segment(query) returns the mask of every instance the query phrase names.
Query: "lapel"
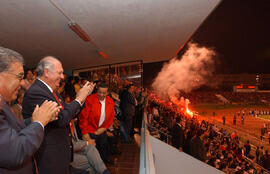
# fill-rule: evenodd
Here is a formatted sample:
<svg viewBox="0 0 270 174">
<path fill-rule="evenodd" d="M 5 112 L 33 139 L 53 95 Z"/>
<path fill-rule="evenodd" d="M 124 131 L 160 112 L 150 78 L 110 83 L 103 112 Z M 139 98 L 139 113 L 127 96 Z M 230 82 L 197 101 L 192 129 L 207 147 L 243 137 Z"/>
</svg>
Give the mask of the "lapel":
<svg viewBox="0 0 270 174">
<path fill-rule="evenodd" d="M 58 103 L 53 94 L 49 89 L 44 83 L 37 79 L 35 82 L 37 86 L 38 86 L 43 89 L 43 91 L 47 94 L 46 96 L 51 100 L 56 101 L 54 102 Z M 65 105 L 66 105 L 62 97 L 60 97 L 62 96 L 57 93 L 59 92 L 56 92 L 56 94 L 60 102 L 65 109 Z"/>
<path fill-rule="evenodd" d="M 114 106 L 111 105 L 113 104 L 112 103 L 109 96 L 106 96 L 105 107 L 105 113 L 106 119 L 108 115 L 109 116 L 108 114 L 111 114 L 112 106 L 113 107 L 114 110 Z"/>
<path fill-rule="evenodd" d="M 52 101 L 56 101 L 56 100 L 53 95 L 51 91 L 49 89 L 44 83 L 37 79 L 35 82 L 36 85 L 39 86 L 49 99 L 54 100 Z"/>
<path fill-rule="evenodd" d="M 65 107 L 65 103 L 61 95 L 57 92 L 55 92 L 59 100 L 63 107 Z"/>
<path fill-rule="evenodd" d="M 2 107 L 3 112 L 6 117 L 7 120 L 12 127 L 18 131 L 19 131 L 25 127 L 23 122 L 18 120 L 19 118 L 17 120 L 17 118 L 11 110 L 9 106 L 6 102 L 3 102 L 3 107 L 2 105 L 3 109 Z"/>
</svg>

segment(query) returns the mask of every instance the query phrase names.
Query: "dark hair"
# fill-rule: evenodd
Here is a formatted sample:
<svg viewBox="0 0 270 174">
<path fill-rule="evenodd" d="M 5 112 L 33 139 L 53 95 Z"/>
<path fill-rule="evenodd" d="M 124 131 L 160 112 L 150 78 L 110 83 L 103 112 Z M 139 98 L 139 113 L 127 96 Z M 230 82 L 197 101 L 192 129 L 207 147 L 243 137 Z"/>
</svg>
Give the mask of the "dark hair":
<svg viewBox="0 0 270 174">
<path fill-rule="evenodd" d="M 74 77 L 75 83 L 78 83 L 80 80 L 81 79 L 77 76 Z"/>
<path fill-rule="evenodd" d="M 133 86 L 136 86 L 132 83 L 126 86 L 127 91 L 128 90 Z"/>
<path fill-rule="evenodd" d="M 99 89 L 100 88 L 109 88 L 107 84 L 103 82 L 100 84 L 99 84 L 97 88 Z"/>
<path fill-rule="evenodd" d="M 180 117 L 176 117 L 176 123 L 180 123 L 181 119 Z"/>
<path fill-rule="evenodd" d="M 28 72 L 29 71 L 31 71 L 33 73 L 31 69 L 27 68 L 25 68 L 24 73 L 24 78 L 25 80 Z"/>
<path fill-rule="evenodd" d="M 72 81 L 73 79 L 74 81 L 74 76 L 69 76 L 67 82 L 67 83 L 71 83 Z"/>
</svg>

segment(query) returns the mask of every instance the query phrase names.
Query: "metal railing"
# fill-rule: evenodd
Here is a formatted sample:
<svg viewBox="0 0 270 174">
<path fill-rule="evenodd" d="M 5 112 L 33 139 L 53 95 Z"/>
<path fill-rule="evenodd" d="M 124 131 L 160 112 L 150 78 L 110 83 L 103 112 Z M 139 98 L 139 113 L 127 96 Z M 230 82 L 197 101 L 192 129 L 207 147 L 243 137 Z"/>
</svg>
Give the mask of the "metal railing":
<svg viewBox="0 0 270 174">
<path fill-rule="evenodd" d="M 153 129 L 158 132 L 159 132 L 160 135 L 162 135 L 166 136 L 166 143 L 169 144 L 170 144 L 171 140 L 172 140 L 172 136 L 167 133 L 162 131 L 155 127 L 149 124 L 147 124 L 148 128 Z M 151 131 L 150 132 L 151 134 Z"/>
</svg>

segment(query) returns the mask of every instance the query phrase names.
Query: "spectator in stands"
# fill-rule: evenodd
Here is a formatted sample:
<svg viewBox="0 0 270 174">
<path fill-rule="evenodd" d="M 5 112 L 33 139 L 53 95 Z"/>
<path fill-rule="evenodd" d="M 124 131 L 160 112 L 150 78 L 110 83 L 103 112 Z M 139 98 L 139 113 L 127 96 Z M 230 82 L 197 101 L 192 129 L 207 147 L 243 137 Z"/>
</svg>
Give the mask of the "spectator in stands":
<svg viewBox="0 0 270 174">
<path fill-rule="evenodd" d="M 76 93 L 80 90 L 81 86 L 81 81 L 79 77 L 77 76 L 75 76 L 74 79 L 75 83 L 74 81 L 74 88 Z"/>
<path fill-rule="evenodd" d="M 190 156 L 190 145 L 191 147 L 190 143 L 191 145 L 192 134 L 190 130 L 188 129 L 186 129 L 185 139 L 183 140 L 185 140 L 184 143 L 184 149 L 183 149 L 185 153 L 189 154 Z"/>
<path fill-rule="evenodd" d="M 191 154 L 192 156 L 204 162 L 205 162 L 206 158 L 206 151 L 204 146 L 203 141 L 201 137 L 202 135 L 201 131 L 197 130 L 197 134 L 196 132 L 195 134 L 191 141 L 191 150 L 190 148 Z"/>
<path fill-rule="evenodd" d="M 263 165 L 262 162 L 263 151 L 263 147 L 262 145 L 259 149 L 257 146 L 256 153 L 256 162 L 260 165 L 262 166 Z"/>
<path fill-rule="evenodd" d="M 105 83 L 101 83 L 97 88 L 97 93 L 88 96 L 85 102 L 85 105 L 79 116 L 80 121 L 79 124 L 82 132 L 83 140 L 87 141 L 91 140 L 95 140 L 97 148 L 103 161 L 112 164 L 115 162 L 110 158 L 108 139 L 107 130 L 113 123 L 115 113 L 114 108 L 114 102 L 111 97 L 108 96 L 108 87 Z"/>
<path fill-rule="evenodd" d="M 180 121 L 181 123 L 181 119 L 180 117 L 176 117 L 176 124 L 173 126 L 172 131 L 172 146 L 173 146 L 178 149 L 178 150 L 183 151 L 184 143 L 184 134 Z"/>
<path fill-rule="evenodd" d="M 248 141 L 244 144 L 245 150 L 245 156 L 249 157 L 250 156 L 251 146 L 249 142 L 249 140 L 246 140 Z"/>
<path fill-rule="evenodd" d="M 224 126 L 226 122 L 226 118 L 224 114 L 222 118 L 223 122 L 223 124 Z"/>
<path fill-rule="evenodd" d="M 66 95 L 70 96 L 71 100 L 73 100 L 75 98 L 76 94 L 74 86 L 75 81 L 73 76 L 69 76 L 71 77 L 68 77 L 68 80 L 65 86 L 65 91 Z"/>
<path fill-rule="evenodd" d="M 38 169 L 35 164 L 33 156 L 42 143 L 44 134 L 44 128 L 50 121 L 55 120 L 59 110 L 56 103 L 46 101 L 39 107 L 35 105 L 34 111 L 31 116 L 30 124 L 26 127 L 24 123 L 12 112 L 8 103 L 15 99 L 21 84 L 24 75 L 23 66 L 23 57 L 18 53 L 12 50 L 6 48 L 0 47 L 0 124 L 1 122 L 0 131 L 0 173 L 5 174 L 33 174 L 33 167 L 36 172 Z"/>
<path fill-rule="evenodd" d="M 64 77 L 63 80 L 60 81 L 60 84 L 58 89 L 57 91 L 63 98 L 66 94 L 65 90 L 66 82 L 66 75 L 67 74 L 63 73 Z"/>
<path fill-rule="evenodd" d="M 97 93 L 98 89 L 98 86 L 103 83 L 105 83 L 101 80 L 97 80 L 93 82 L 96 84 L 96 85 L 92 93 L 93 94 Z"/>
<path fill-rule="evenodd" d="M 24 91 L 28 90 L 31 85 L 32 85 L 33 81 L 33 74 L 31 70 L 32 69 L 28 69 L 26 72 L 25 76 L 25 80 L 24 78 L 21 83 L 22 83 L 21 88 L 22 86 L 22 89 L 26 90 Z"/>
<path fill-rule="evenodd" d="M 49 56 L 41 59 L 37 66 L 37 79 L 28 90 L 25 94 L 22 105 L 22 111 L 24 118 L 30 118 L 35 106 L 41 103 L 46 100 L 51 100 L 57 102 L 60 107 L 61 105 L 61 110 L 58 115 L 58 120 L 50 123 L 45 128 L 45 138 L 40 148 L 36 154 L 40 174 L 64 174 L 69 172 L 72 173 L 78 170 L 69 167 L 73 157 L 73 153 L 71 131 L 69 125 L 70 122 L 76 114 L 81 108 L 81 104 L 84 102 L 86 97 L 90 94 L 94 87 L 94 84 L 88 83 L 80 90 L 76 96 L 76 99 L 71 102 L 70 104 L 66 104 L 60 95 L 56 92 L 59 87 L 61 79 L 63 81 L 63 70 L 61 62 L 57 59 Z M 77 171 L 82 173 L 86 171 Z"/>
<path fill-rule="evenodd" d="M 142 121 L 143 115 L 144 110 L 148 104 L 148 96 L 147 89 L 144 89 L 142 87 L 139 93 L 138 100 L 137 110 L 136 119 L 136 126 L 140 131 Z"/>
<path fill-rule="evenodd" d="M 36 75 L 36 68 L 35 67 L 31 69 L 33 74 L 33 79 L 32 77 L 34 83 L 34 81 L 35 81 L 37 76 Z"/>
<path fill-rule="evenodd" d="M 236 125 L 236 114 L 234 114 L 233 120 L 233 124 Z"/>
<path fill-rule="evenodd" d="M 259 147 L 258 145 L 255 152 L 256 158 L 256 163 L 260 164 L 259 163 L 260 150 Z"/>
<path fill-rule="evenodd" d="M 120 101 L 121 99 L 120 107 L 122 111 L 122 119 L 124 124 L 125 132 L 128 135 L 126 136 L 131 136 L 131 135 L 133 132 L 132 128 L 134 116 L 135 116 L 135 108 L 137 104 L 137 101 L 134 94 L 135 88 L 136 87 L 132 84 L 130 84 L 127 86 L 127 90 L 124 90 L 121 94 L 121 96 Z M 130 141 L 130 139 L 126 141 Z"/>
<path fill-rule="evenodd" d="M 91 174 L 97 174 L 95 173 L 102 174 L 110 174 L 104 163 L 101 158 L 99 153 L 95 146 L 96 145 L 94 140 L 85 141 L 79 139 L 77 133 L 75 124 L 77 120 L 76 118 L 72 120 L 72 127 L 73 129 L 72 134 L 72 138 L 74 155 L 74 159 L 71 165 L 76 168 L 85 169 L 89 170 Z"/>
</svg>

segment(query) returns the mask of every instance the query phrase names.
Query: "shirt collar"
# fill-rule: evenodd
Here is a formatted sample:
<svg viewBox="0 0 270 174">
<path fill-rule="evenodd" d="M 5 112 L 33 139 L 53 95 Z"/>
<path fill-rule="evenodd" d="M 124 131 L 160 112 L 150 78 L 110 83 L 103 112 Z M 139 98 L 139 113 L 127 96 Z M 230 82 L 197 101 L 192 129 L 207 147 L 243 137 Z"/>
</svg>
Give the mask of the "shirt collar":
<svg viewBox="0 0 270 174">
<path fill-rule="evenodd" d="M 106 101 L 106 96 L 105 99 L 101 101 L 101 100 L 98 101 L 101 103 L 105 103 Z"/>
<path fill-rule="evenodd" d="M 46 83 L 39 78 L 36 79 L 40 80 L 43 84 L 45 84 L 50 91 L 52 94 L 53 92 L 53 91 L 51 87 Z"/>
</svg>

